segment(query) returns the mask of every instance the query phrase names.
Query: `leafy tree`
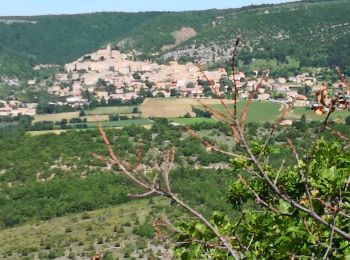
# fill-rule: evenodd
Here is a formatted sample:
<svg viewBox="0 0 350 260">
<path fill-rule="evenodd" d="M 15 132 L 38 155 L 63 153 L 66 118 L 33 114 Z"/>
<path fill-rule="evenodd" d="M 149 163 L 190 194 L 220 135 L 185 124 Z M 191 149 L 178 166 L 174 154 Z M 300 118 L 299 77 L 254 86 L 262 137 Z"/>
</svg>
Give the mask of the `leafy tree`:
<svg viewBox="0 0 350 260">
<path fill-rule="evenodd" d="M 347 125 L 350 125 L 350 116 L 346 117 L 345 121 Z"/>
<path fill-rule="evenodd" d="M 79 113 L 79 117 L 83 117 L 87 115 L 86 114 L 84 110 L 82 108 Z"/>
<path fill-rule="evenodd" d="M 160 92 L 158 92 L 156 96 L 156 97 L 161 98 L 165 98 L 165 97 L 164 93 Z"/>
<path fill-rule="evenodd" d="M 138 107 L 133 107 L 132 113 L 139 113 L 139 111 Z"/>
<path fill-rule="evenodd" d="M 179 90 L 178 92 L 176 89 L 172 88 L 170 91 L 170 96 L 172 97 L 176 97 L 180 96 Z"/>
</svg>

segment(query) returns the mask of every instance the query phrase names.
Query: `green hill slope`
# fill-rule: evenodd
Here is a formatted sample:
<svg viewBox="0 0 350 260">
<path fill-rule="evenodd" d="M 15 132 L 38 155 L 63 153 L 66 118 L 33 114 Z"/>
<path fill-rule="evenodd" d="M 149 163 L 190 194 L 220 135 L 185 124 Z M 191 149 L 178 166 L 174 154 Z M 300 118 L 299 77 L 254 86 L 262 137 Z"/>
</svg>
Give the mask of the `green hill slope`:
<svg viewBox="0 0 350 260">
<path fill-rule="evenodd" d="M 18 91 L 22 89 L 27 80 L 34 77 L 35 73 L 31 66 L 17 58 L 1 53 L 0 54 L 0 99 L 5 98 L 14 93 L 14 91 Z"/>
<path fill-rule="evenodd" d="M 5 53 L 24 58 L 31 63 L 65 63 L 103 46 L 109 42 L 119 43 L 122 48 L 126 50 L 136 49 L 143 52 L 146 56 L 189 59 L 205 57 L 209 61 L 214 60 L 223 61 L 228 57 L 234 36 L 239 30 L 242 35 L 243 49 L 240 56 L 243 61 L 248 62 L 253 58 L 274 58 L 284 62 L 286 56 L 292 56 L 301 62 L 301 66 L 322 66 L 337 65 L 348 66 L 349 62 L 348 48 L 350 29 L 350 3 L 346 0 L 335 0 L 333 1 L 306 1 L 276 5 L 251 6 L 239 9 L 215 10 L 187 12 L 107 13 L 95 13 L 91 14 L 27 17 L 12 17 L 2 18 L 0 25 L 0 50 Z M 174 49 L 162 52 L 162 47 L 177 42 L 172 35 L 173 31 L 178 31 L 184 27 L 191 27 L 197 32 L 196 36 L 186 40 Z M 202 45 L 203 51 L 197 50 Z"/>
<path fill-rule="evenodd" d="M 0 77 L 5 76 L 11 78 L 23 79 L 27 79 L 33 76 L 34 74 L 33 70 L 32 70 L 31 66 L 30 66 L 18 59 L 4 54 L 0 53 Z"/>
<path fill-rule="evenodd" d="M 66 216 L 43 222 L 39 222 L 3 230 L 0 230 L 0 239 L 2 242 L 0 246 L 0 259 L 51 259 L 64 256 L 75 259 L 73 256 L 88 259 L 97 251 L 105 255 L 106 259 L 119 259 L 127 255 L 138 257 L 141 255 L 148 256 L 158 254 L 158 250 L 163 251 L 164 244 L 160 242 L 158 247 L 155 247 L 158 243 L 155 237 L 154 223 L 160 215 L 158 205 L 168 208 L 169 203 L 164 200 L 155 199 L 156 205 L 153 200 L 138 200 L 126 203 L 115 207 Z"/>
<path fill-rule="evenodd" d="M 156 12 L 150 12 L 148 13 L 102 13 L 75 15 L 51 16 L 45 16 L 25 18 L 26 23 L 0 23 L 0 49 L 7 53 L 27 58 L 30 62 L 39 63 L 62 63 L 70 61 L 82 55 L 92 51 L 104 45 L 109 42 L 122 40 L 142 30 L 147 34 L 155 35 L 152 25 L 144 29 L 145 24 L 152 24 L 155 18 L 167 16 L 167 14 Z M 158 43 L 167 42 L 169 37 L 165 35 L 154 40 Z M 13 20 L 17 18 L 6 18 L 9 20 Z M 191 14 L 188 19 L 192 19 Z M 139 31 L 134 29 L 139 27 Z M 186 20 L 182 21 L 186 24 Z"/>
</svg>

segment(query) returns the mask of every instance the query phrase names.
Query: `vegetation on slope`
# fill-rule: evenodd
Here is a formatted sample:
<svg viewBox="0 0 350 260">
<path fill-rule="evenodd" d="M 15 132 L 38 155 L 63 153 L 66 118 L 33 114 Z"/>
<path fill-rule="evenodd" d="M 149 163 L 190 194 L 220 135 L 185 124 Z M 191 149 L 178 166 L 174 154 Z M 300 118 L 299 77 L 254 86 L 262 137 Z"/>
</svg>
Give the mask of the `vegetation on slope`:
<svg viewBox="0 0 350 260">
<path fill-rule="evenodd" d="M 69 214 L 99 209 L 126 203 L 127 208 L 130 200 L 127 194 L 141 191 L 122 175 L 115 175 L 109 172 L 105 165 L 92 157 L 90 152 L 96 152 L 108 156 L 97 130 L 71 131 L 55 135 L 51 134 L 33 137 L 21 134 L 9 134 L 8 130 L 0 138 L 0 230 L 0 237 L 8 232 L 27 229 L 18 226 L 27 223 L 35 223 L 41 220 L 49 220 L 57 217 L 69 216 L 63 220 L 64 226 L 48 236 L 47 225 L 43 224 L 42 242 L 34 248 L 33 243 L 26 238 L 21 239 L 20 246 L 13 245 L 13 240 L 7 239 L 10 243 L 0 247 L 0 252 L 10 257 L 31 255 L 36 252 L 49 259 L 49 254 L 62 257 L 71 246 L 74 253 L 88 255 L 101 244 L 105 245 L 101 252 L 112 251 L 114 255 L 131 251 L 123 246 L 123 250 L 113 247 L 113 243 L 119 243 L 120 235 L 124 236 L 123 245 L 130 244 L 130 224 L 122 223 L 127 227 L 125 233 L 119 234 L 119 226 L 115 223 L 116 231 L 104 229 L 103 235 L 95 226 L 107 222 L 93 213 L 86 214 L 97 221 L 84 220 L 73 223 L 84 216 L 73 216 Z M 107 133 L 117 154 L 131 163 L 137 162 L 138 140 L 142 139 L 143 164 L 147 165 L 156 160 L 160 160 L 165 151 L 171 147 L 175 147 L 177 152 L 176 161 L 177 166 L 171 174 L 171 181 L 174 191 L 207 217 L 214 210 L 223 212 L 233 219 L 237 218 L 240 207 L 234 209 L 227 198 L 231 180 L 236 182 L 236 174 L 227 157 L 217 153 L 209 153 L 199 141 L 177 128 L 171 127 L 166 119 L 157 119 L 152 129 L 148 130 L 140 127 L 131 126 L 120 130 L 109 129 Z M 290 148 L 284 144 L 287 138 L 292 138 L 297 149 L 301 152 L 303 147 L 311 144 L 314 131 L 321 124 L 316 122 L 308 123 L 303 119 L 291 127 L 281 127 L 272 140 L 276 145 L 272 151 L 274 158 L 271 166 L 277 170 L 284 160 L 286 167 L 295 165 L 290 153 Z M 206 140 L 217 144 L 221 149 L 240 153 L 241 151 L 230 137 L 231 130 L 222 123 L 204 122 L 192 124 L 192 128 Z M 146 227 L 142 228 L 138 226 L 139 217 L 129 216 L 128 220 L 135 229 L 135 234 L 144 238 L 147 243 L 153 239 L 148 237 L 156 216 L 148 218 Z M 247 123 L 247 136 L 254 139 L 263 134 L 271 127 L 270 123 L 259 124 Z M 348 125 L 332 125 L 337 130 L 347 133 Z M 168 202 L 163 206 L 172 220 L 179 220 L 171 211 L 167 212 Z M 329 135 L 325 135 L 328 141 L 335 138 Z M 33 241 L 38 241 L 39 237 L 37 232 Z M 58 219 L 51 223 L 58 223 L 62 220 Z M 219 169 L 210 169 L 214 165 Z M 224 169 L 226 164 L 230 169 Z M 141 208 L 144 202 L 140 202 Z M 84 232 L 88 232 L 88 238 Z"/>
<path fill-rule="evenodd" d="M 2 53 L 0 53 L 0 77 L 5 76 L 11 78 L 23 79 L 27 79 L 33 76 L 35 74 L 34 73 L 31 67 L 18 59 L 7 55 Z"/>
<path fill-rule="evenodd" d="M 107 155 L 97 130 L 63 132 L 59 135 L 51 134 L 32 137 L 28 135 L 2 135 L 0 141 L 0 228 L 9 227 L 33 220 L 44 220 L 65 215 L 69 213 L 96 209 L 124 203 L 130 200 L 126 195 L 140 191 L 122 176 L 106 172 L 108 170 L 103 164 L 92 157 L 91 152 L 100 152 Z M 208 169 L 204 171 L 189 170 L 184 177 L 181 167 L 188 164 L 194 165 L 198 163 L 205 165 L 225 160 L 225 156 L 212 156 L 194 139 L 188 137 L 175 145 L 179 148 L 178 159 L 180 170 L 174 170 L 173 180 L 179 193 L 190 199 L 193 204 L 198 204 L 204 212 L 208 212 L 214 208 L 221 210 L 225 208 L 225 204 L 215 205 L 215 199 L 224 196 L 223 190 L 218 189 L 218 193 L 213 187 L 228 184 L 225 177 L 218 179 L 215 171 Z M 147 164 L 160 156 L 164 146 L 175 142 L 181 134 L 179 130 L 172 129 L 166 120 L 161 124 L 157 123 L 152 131 L 140 127 L 132 126 L 119 130 L 109 130 L 108 134 L 116 141 L 114 147 L 121 156 L 129 156 L 130 162 L 135 163 L 136 159 L 137 140 L 142 137 L 143 143 L 144 163 Z M 192 188 L 189 190 L 181 185 L 185 177 Z M 210 198 L 204 190 L 200 191 L 203 185 L 212 190 Z M 194 197 L 193 190 L 198 190 Z M 209 199 L 211 202 L 203 203 Z M 152 133 L 156 135 L 152 138 Z M 210 187 L 215 182 L 215 186 Z"/>
<path fill-rule="evenodd" d="M 334 1 L 307 1 L 277 5 L 252 6 L 239 9 L 215 10 L 176 13 L 170 12 L 129 13 L 100 13 L 76 15 L 45 16 L 22 18 L 37 23 L 24 23 L 0 24 L 0 50 L 5 53 L 24 58 L 31 64 L 42 63 L 66 63 L 105 45 L 109 42 L 119 43 L 120 47 L 125 50 L 135 49 L 144 53 L 144 58 L 151 57 L 156 53 L 161 53 L 162 46 L 175 43 L 171 33 L 185 27 L 192 27 L 198 35 L 181 44 L 175 51 L 179 49 L 187 50 L 187 54 L 182 54 L 176 58 L 191 59 L 196 51 L 192 46 L 198 47 L 202 44 L 216 56 L 223 56 L 223 51 L 232 48 L 232 39 L 240 29 L 245 44 L 240 54 L 240 59 L 246 63 L 250 63 L 253 58 L 276 59 L 280 62 L 287 62 L 286 57 L 290 56 L 299 61 L 301 66 L 318 66 L 341 65 L 349 72 L 348 48 L 349 40 L 349 21 L 348 16 L 350 5 L 344 0 Z M 197 52 L 198 57 L 202 56 L 202 52 Z"/>
</svg>

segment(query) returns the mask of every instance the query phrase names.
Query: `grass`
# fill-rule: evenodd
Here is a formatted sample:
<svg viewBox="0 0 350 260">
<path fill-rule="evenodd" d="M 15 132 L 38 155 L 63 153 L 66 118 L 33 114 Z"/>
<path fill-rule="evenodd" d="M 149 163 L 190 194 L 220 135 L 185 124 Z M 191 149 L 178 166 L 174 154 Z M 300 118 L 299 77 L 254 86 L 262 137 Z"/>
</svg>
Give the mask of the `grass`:
<svg viewBox="0 0 350 260">
<path fill-rule="evenodd" d="M 144 125 L 148 125 L 152 124 L 152 121 L 148 119 L 145 119 L 141 118 L 139 119 L 135 119 L 116 121 L 108 121 L 102 122 L 102 125 L 105 127 L 121 127 L 133 125 L 137 125 L 139 126 Z M 87 124 L 89 128 L 93 128 L 97 127 L 98 122 L 88 122 Z M 73 124 L 72 124 L 73 126 L 75 125 Z"/>
<path fill-rule="evenodd" d="M 120 128 L 133 125 L 139 126 L 143 126 L 149 129 L 152 124 L 152 121 L 148 119 L 140 118 L 138 119 L 133 119 L 117 121 L 103 121 L 101 122 L 103 126 L 104 127 L 109 128 L 111 127 Z M 57 129 L 52 129 L 54 130 L 33 131 L 28 131 L 27 134 L 34 136 L 49 134 L 59 134 L 66 131 L 70 131 L 69 130 Z M 98 122 L 94 121 L 93 122 L 88 120 L 87 124 L 88 128 L 97 128 L 98 124 Z M 77 124 L 69 124 L 76 130 L 84 130 L 84 128 L 82 129 L 76 129 L 73 127 Z"/>
<path fill-rule="evenodd" d="M 117 106 L 113 107 L 99 107 L 92 110 L 86 111 L 86 116 L 82 117 L 80 117 L 82 119 L 86 118 L 88 122 L 104 121 L 108 121 L 109 119 L 109 115 L 112 114 L 132 114 L 133 108 L 138 106 Z M 41 121 L 54 121 L 52 122 L 61 121 L 62 119 L 66 119 L 69 120 L 73 118 L 79 118 L 79 114 L 79 112 L 68 112 L 64 113 L 44 114 L 35 115 L 34 118 L 33 123 Z M 94 116 L 97 115 L 97 117 Z"/>
<path fill-rule="evenodd" d="M 305 115 L 307 120 L 316 121 L 321 121 L 325 120 L 325 116 L 319 115 L 318 116 L 315 112 L 308 108 L 302 107 L 298 108 L 293 109 L 293 111 L 290 115 L 291 118 L 294 119 L 300 119 L 303 114 Z M 330 119 L 332 119 L 339 123 L 344 123 L 347 116 L 350 116 L 350 112 L 346 110 L 336 110 L 335 112 L 331 114 Z"/>
<path fill-rule="evenodd" d="M 216 122 L 216 120 L 211 118 L 169 118 L 169 121 L 185 125 L 192 125 L 192 124 L 205 122 L 212 123 Z"/>
<path fill-rule="evenodd" d="M 265 102 L 253 101 L 252 102 L 249 107 L 247 113 L 247 122 L 254 122 L 259 123 L 270 122 L 275 121 L 278 117 L 280 113 L 279 110 L 281 108 L 281 104 L 269 102 Z M 210 105 L 210 107 L 227 115 L 225 108 L 221 106 L 223 105 Z M 243 109 L 246 104 L 246 101 L 240 101 L 237 103 L 237 107 L 238 115 L 240 115 L 240 113 Z M 233 105 L 229 105 L 229 108 L 233 110 Z M 202 108 L 199 105 L 198 108 Z"/>
<path fill-rule="evenodd" d="M 67 131 L 68 130 L 58 129 L 56 130 L 51 130 L 35 131 L 28 131 L 27 134 L 29 134 L 31 136 L 35 136 L 49 134 L 57 134 L 57 135 L 63 132 Z"/>
<path fill-rule="evenodd" d="M 47 254 L 51 251 L 60 252 L 55 257 L 62 257 L 66 251 L 71 249 L 76 256 L 83 253 L 87 256 L 81 258 L 86 259 L 93 255 L 97 249 L 101 254 L 107 251 L 111 251 L 114 257 L 122 257 L 126 249 L 130 247 L 137 249 L 135 245 L 135 241 L 143 239 L 133 233 L 133 227 L 141 225 L 145 222 L 147 217 L 155 207 L 167 207 L 169 204 L 166 200 L 158 198 L 153 198 L 154 202 L 148 199 L 132 201 L 119 206 L 57 218 L 48 221 L 35 223 L 30 223 L 26 225 L 3 230 L 0 230 L 0 259 L 15 259 L 24 259 L 25 255 L 29 259 L 48 259 Z M 149 224 L 153 226 L 153 216 Z M 115 246 L 117 242 L 120 243 L 120 248 Z M 45 254 L 38 258 L 39 253 Z"/>
<path fill-rule="evenodd" d="M 111 107 L 99 107 L 92 110 L 85 111 L 87 115 L 101 115 L 118 114 L 130 114 L 133 112 L 133 108 L 138 106 L 113 106 Z"/>
<path fill-rule="evenodd" d="M 52 121 L 56 122 L 57 121 L 61 121 L 62 119 L 66 119 L 68 120 L 74 118 L 78 118 L 79 116 L 79 112 L 68 112 L 64 113 L 46 114 L 39 114 L 34 116 L 34 118 L 33 123 L 41 121 Z"/>
<path fill-rule="evenodd" d="M 88 122 L 104 121 L 108 121 L 109 120 L 109 116 L 107 115 L 98 115 L 97 117 L 90 115 L 85 116 L 83 117 L 79 117 L 79 112 L 68 112 L 66 113 L 61 113 L 47 114 L 43 114 L 35 115 L 34 118 L 33 123 L 41 121 L 54 121 L 52 122 L 60 121 L 63 119 L 67 119 L 68 121 L 73 118 L 79 118 L 83 119 L 86 118 Z"/>
<path fill-rule="evenodd" d="M 172 118 L 179 117 L 183 116 L 188 113 L 192 113 L 192 106 L 196 106 L 200 105 L 197 99 L 185 98 L 147 98 L 140 106 L 140 111 L 142 112 L 142 116 L 146 118 L 149 117 L 159 117 Z M 206 104 L 220 104 L 220 99 L 201 99 L 202 102 Z M 232 100 L 227 100 L 227 103 L 232 103 Z"/>
</svg>

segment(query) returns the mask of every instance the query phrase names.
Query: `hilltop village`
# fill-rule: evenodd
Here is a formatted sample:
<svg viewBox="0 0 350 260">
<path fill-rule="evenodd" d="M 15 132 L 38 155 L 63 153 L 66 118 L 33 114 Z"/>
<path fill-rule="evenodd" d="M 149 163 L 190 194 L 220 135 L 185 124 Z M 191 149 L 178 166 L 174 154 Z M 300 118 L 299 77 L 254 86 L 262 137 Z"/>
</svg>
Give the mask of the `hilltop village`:
<svg viewBox="0 0 350 260">
<path fill-rule="evenodd" d="M 239 91 L 239 99 L 246 99 L 253 93 L 259 83 L 263 82 L 253 99 L 263 101 L 294 102 L 294 107 L 306 107 L 312 104 L 311 94 L 323 87 L 323 82 L 317 82 L 317 78 L 306 73 L 287 78 L 282 77 L 274 78 L 270 77 L 264 81 L 256 70 L 248 76 L 244 73 L 239 71 L 234 75 L 228 75 L 224 68 L 220 68 L 210 71 L 201 71 L 195 63 L 180 64 L 176 61 L 165 64 L 159 64 L 146 61 L 135 61 L 133 54 L 124 54 L 109 45 L 105 48 L 84 56 L 77 60 L 64 66 L 64 71 L 55 75 L 55 79 L 47 89 L 48 93 L 59 98 L 59 101 L 50 103 L 56 106 L 67 106 L 77 109 L 88 105 L 93 101 L 103 105 L 139 104 L 146 98 L 156 97 L 161 98 L 177 97 L 194 98 L 216 98 L 209 85 L 208 80 L 213 82 L 223 96 L 228 97 L 232 92 L 232 81 L 236 81 Z M 37 103 L 25 104 L 13 101 L 0 101 L 0 116 L 35 115 Z M 331 87 L 336 88 L 343 87 L 341 83 L 334 83 Z M 34 85 L 36 80 L 29 80 L 28 85 Z"/>
</svg>

